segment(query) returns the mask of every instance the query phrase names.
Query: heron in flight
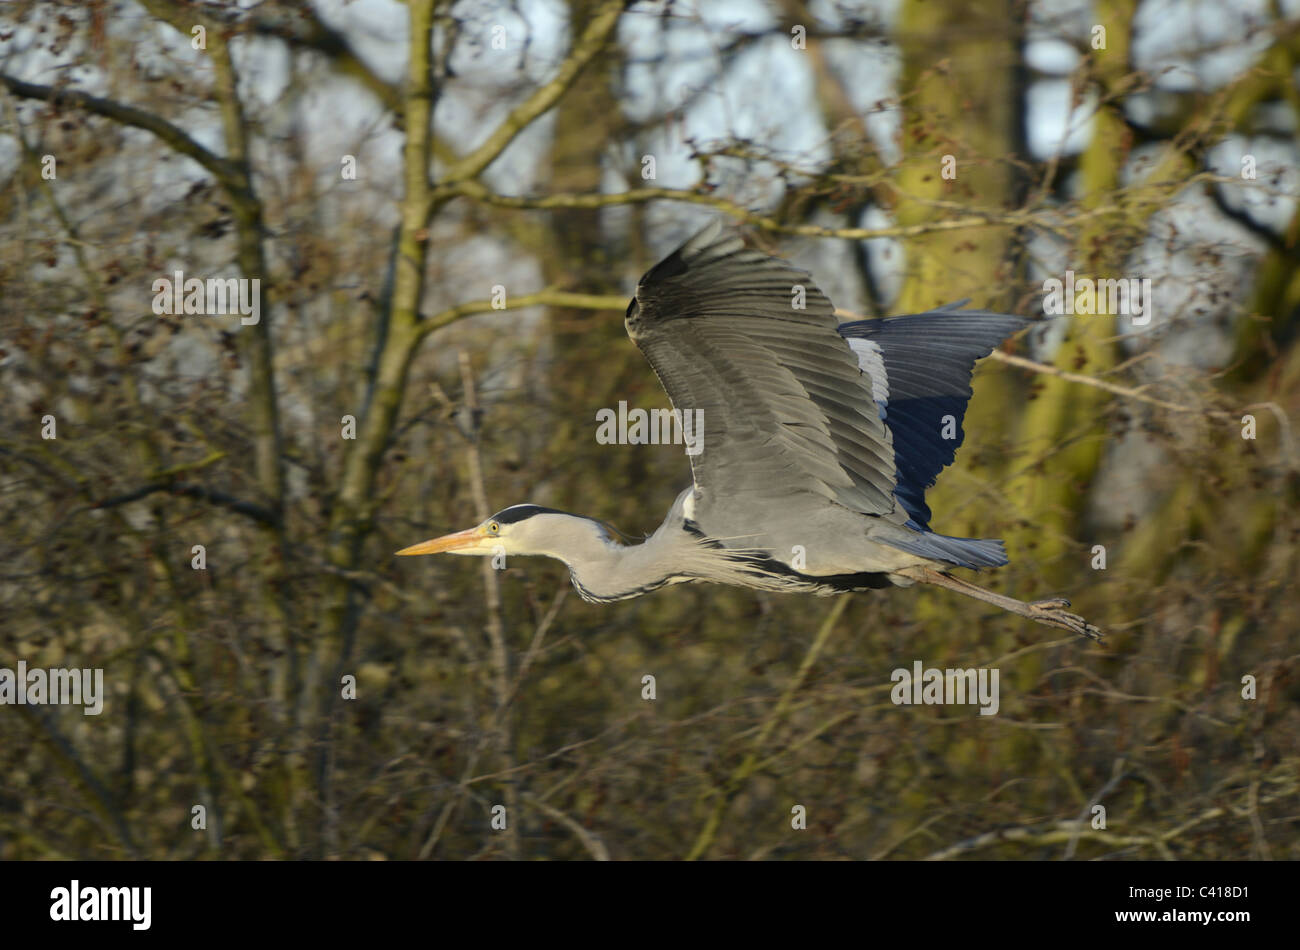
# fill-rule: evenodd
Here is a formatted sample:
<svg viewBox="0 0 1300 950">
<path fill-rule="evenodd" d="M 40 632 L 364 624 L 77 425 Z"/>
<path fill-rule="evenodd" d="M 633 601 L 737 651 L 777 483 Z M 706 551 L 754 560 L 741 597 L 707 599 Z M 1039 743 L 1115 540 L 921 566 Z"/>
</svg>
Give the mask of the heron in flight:
<svg viewBox="0 0 1300 950">
<path fill-rule="evenodd" d="M 838 323 L 831 303 L 804 271 L 747 247 L 735 231 L 715 221 L 642 276 L 625 316 L 627 333 L 652 366 L 677 412 L 699 411 L 707 437 L 690 459 L 694 484 L 677 496 L 661 526 L 641 544 L 625 544 L 599 521 L 532 504 L 509 506 L 474 527 L 407 547 L 396 554 L 544 555 L 564 562 L 581 597 L 601 604 L 632 598 L 674 583 L 713 582 L 773 591 L 831 594 L 927 583 L 955 591 L 1044 624 L 1100 640 L 1099 629 L 1071 612 L 1066 598 L 1023 602 L 953 576 L 953 568 L 995 568 L 1008 563 L 1002 540 L 949 537 L 932 531 L 925 493 L 964 440 L 962 425 L 974 363 L 1029 321 L 1015 316 L 947 307 L 920 314 Z"/>
</svg>

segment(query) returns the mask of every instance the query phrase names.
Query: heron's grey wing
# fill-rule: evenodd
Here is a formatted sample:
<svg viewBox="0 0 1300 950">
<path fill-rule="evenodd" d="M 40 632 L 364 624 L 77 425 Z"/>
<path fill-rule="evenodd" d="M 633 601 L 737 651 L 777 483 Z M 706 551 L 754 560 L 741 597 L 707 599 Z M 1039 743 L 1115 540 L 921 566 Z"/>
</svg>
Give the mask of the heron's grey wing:
<svg viewBox="0 0 1300 950">
<path fill-rule="evenodd" d="M 707 503 L 725 497 L 733 511 L 738 504 L 819 496 L 862 513 L 887 513 L 894 509 L 895 466 L 890 434 L 880 416 L 869 378 L 860 371 L 858 359 L 838 332 L 832 305 L 806 273 L 781 260 L 745 248 L 739 236 L 714 223 L 649 271 L 641 280 L 626 315 L 627 332 L 651 364 L 676 410 L 702 412 L 702 451 L 690 457 L 697 494 Z"/>
</svg>

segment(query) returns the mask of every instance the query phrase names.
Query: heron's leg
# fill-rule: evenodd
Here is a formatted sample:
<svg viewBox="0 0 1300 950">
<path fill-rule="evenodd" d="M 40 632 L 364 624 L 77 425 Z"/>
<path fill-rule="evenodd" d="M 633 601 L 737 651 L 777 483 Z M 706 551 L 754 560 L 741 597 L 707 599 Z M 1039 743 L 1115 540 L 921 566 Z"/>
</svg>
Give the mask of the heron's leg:
<svg viewBox="0 0 1300 950">
<path fill-rule="evenodd" d="M 1100 629 L 1077 615 L 1066 612 L 1071 602 L 1064 598 L 1054 598 L 1030 602 L 1021 601 L 986 589 L 946 573 L 926 567 L 904 568 L 896 573 L 914 580 L 945 588 L 999 607 L 1043 624 L 1061 628 L 1093 640 L 1099 640 L 1103 637 Z"/>
</svg>

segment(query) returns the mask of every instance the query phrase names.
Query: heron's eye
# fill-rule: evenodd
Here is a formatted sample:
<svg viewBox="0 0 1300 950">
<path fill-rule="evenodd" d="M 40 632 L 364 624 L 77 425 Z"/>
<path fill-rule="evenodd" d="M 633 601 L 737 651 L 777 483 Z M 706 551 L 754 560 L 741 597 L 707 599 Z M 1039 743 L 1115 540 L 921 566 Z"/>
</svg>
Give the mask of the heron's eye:
<svg viewBox="0 0 1300 950">
<path fill-rule="evenodd" d="M 491 522 L 488 526 L 488 532 L 495 535 L 499 533 L 500 527 L 497 522 Z"/>
</svg>

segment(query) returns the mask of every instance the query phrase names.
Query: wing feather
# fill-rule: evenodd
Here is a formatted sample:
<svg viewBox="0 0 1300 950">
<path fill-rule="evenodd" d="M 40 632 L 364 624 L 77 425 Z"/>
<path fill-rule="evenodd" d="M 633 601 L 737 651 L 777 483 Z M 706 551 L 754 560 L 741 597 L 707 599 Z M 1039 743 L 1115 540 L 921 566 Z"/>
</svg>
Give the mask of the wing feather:
<svg viewBox="0 0 1300 950">
<path fill-rule="evenodd" d="M 626 316 L 628 334 L 654 368 L 675 409 L 703 411 L 704 448 L 690 459 L 697 491 L 704 497 L 786 498 L 810 492 L 856 511 L 873 514 L 893 511 L 896 476 L 891 432 L 882 421 L 869 378 L 861 372 L 857 357 L 838 331 L 831 303 L 806 273 L 781 260 L 745 248 L 739 237 L 715 222 L 643 276 Z M 803 287 L 803 309 L 795 307 L 799 287 Z"/>
</svg>

